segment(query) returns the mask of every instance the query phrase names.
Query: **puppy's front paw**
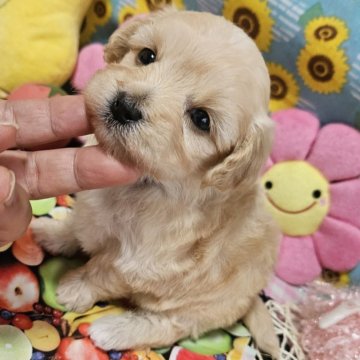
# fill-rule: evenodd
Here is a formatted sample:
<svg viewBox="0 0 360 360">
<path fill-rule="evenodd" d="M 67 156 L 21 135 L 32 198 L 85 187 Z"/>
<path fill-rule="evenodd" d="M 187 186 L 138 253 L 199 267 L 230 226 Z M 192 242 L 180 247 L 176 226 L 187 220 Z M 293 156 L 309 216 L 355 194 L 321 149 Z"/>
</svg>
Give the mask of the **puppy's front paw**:
<svg viewBox="0 0 360 360">
<path fill-rule="evenodd" d="M 57 254 L 57 246 L 53 238 L 53 233 L 51 228 L 52 228 L 55 220 L 47 218 L 38 218 L 31 221 L 30 227 L 31 226 L 32 233 L 36 242 L 47 251 L 53 254 Z"/>
<path fill-rule="evenodd" d="M 279 346 L 277 337 L 276 336 L 276 341 L 271 337 L 269 338 L 264 338 L 262 343 L 261 346 L 261 350 L 262 350 L 269 354 L 273 360 L 279 360 L 280 358 L 280 346 Z"/>
<path fill-rule="evenodd" d="M 30 225 L 35 241 L 43 248 L 49 253 L 54 255 L 63 254 L 67 256 L 71 256 L 77 251 L 78 245 L 71 232 L 68 225 L 64 221 L 60 221 L 44 217 L 32 220 Z"/>
<path fill-rule="evenodd" d="M 141 329 L 136 330 L 136 318 L 130 313 L 124 313 L 126 314 L 113 317 L 107 316 L 94 321 L 89 330 L 90 337 L 96 346 L 106 351 L 113 350 L 117 350 L 138 349 L 140 340 L 143 335 Z"/>
<path fill-rule="evenodd" d="M 181 338 L 188 336 L 191 332 L 182 330 L 177 326 L 178 321 L 173 322 L 166 316 L 159 314 L 143 312 L 139 313 L 133 312 L 126 312 L 126 313 L 112 317 L 109 316 L 98 319 L 92 324 L 89 330 L 90 337 L 97 347 L 107 350 L 123 350 L 134 349 L 138 350 L 152 348 L 156 348 L 168 346 Z"/>
<path fill-rule="evenodd" d="M 77 269 L 67 273 L 60 281 L 59 285 L 56 292 L 58 302 L 64 306 L 67 310 L 76 312 L 81 314 L 85 312 L 93 306 L 97 300 L 96 297 L 96 290 L 86 280 L 84 276 L 84 269 Z"/>
</svg>

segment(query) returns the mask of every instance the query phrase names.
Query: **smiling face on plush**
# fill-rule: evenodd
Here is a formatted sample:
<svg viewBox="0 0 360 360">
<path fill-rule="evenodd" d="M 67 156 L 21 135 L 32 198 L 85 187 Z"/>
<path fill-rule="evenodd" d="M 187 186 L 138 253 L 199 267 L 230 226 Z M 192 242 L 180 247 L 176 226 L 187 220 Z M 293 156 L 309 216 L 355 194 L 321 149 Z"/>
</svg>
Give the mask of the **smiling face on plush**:
<svg viewBox="0 0 360 360">
<path fill-rule="evenodd" d="M 303 236 L 312 234 L 316 231 L 329 211 L 330 203 L 329 183 L 321 173 L 314 167 L 307 162 L 303 161 L 286 161 L 277 164 L 270 168 L 264 175 L 262 180 L 266 193 L 267 200 L 266 205 L 280 226 L 284 234 L 294 236 Z"/>
</svg>

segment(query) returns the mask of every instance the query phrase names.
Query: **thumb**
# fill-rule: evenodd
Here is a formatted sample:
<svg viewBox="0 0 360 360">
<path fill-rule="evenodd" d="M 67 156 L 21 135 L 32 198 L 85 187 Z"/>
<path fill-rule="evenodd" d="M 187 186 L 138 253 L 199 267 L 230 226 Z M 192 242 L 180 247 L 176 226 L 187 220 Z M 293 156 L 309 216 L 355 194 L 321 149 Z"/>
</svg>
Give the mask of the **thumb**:
<svg viewBox="0 0 360 360">
<path fill-rule="evenodd" d="M 15 174 L 11 171 L 4 167 L 0 167 L 0 247 L 16 240 L 24 234 L 32 218 L 31 207 L 29 202 L 27 193 L 16 183 Z"/>
</svg>

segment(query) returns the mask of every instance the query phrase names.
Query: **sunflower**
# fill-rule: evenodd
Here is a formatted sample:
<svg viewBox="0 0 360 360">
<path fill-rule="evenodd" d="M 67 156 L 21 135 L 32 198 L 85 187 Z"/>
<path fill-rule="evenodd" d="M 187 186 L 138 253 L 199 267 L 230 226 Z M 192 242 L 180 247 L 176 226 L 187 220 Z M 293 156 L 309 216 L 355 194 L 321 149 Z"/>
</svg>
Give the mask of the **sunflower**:
<svg viewBox="0 0 360 360">
<path fill-rule="evenodd" d="M 343 87 L 346 81 L 346 77 L 349 69 L 347 62 L 347 58 L 344 51 L 338 48 L 334 48 L 331 44 L 324 43 L 308 44 L 306 47 L 302 49 L 298 57 L 297 62 L 298 71 L 305 83 L 312 91 L 324 94 L 331 93 L 339 93 Z"/>
<path fill-rule="evenodd" d="M 184 7 L 184 5 L 183 0 L 146 0 L 147 5 L 150 11 L 152 11 L 160 9 L 164 7 L 165 6 L 170 5 L 174 6 L 179 9 L 183 9 Z"/>
<path fill-rule="evenodd" d="M 135 6 L 130 6 L 128 5 L 121 8 L 119 12 L 118 19 L 119 24 L 121 24 L 128 19 L 136 15 L 149 13 L 149 12 L 157 10 L 167 5 L 172 5 L 180 10 L 185 8 L 183 0 L 137 0 Z"/>
<path fill-rule="evenodd" d="M 310 21 L 307 25 L 305 29 L 305 38 L 308 43 L 323 42 L 333 45 L 335 47 L 339 46 L 340 44 L 348 39 L 349 33 L 348 29 L 345 22 L 335 17 L 319 17 Z"/>
<path fill-rule="evenodd" d="M 299 93 L 299 87 L 293 75 L 280 65 L 273 63 L 267 63 L 271 81 L 271 89 L 270 108 L 271 112 L 292 107 L 296 105 L 298 101 Z"/>
<path fill-rule="evenodd" d="M 142 14 L 147 13 L 149 12 L 146 0 L 137 0 L 136 3 L 135 7 L 130 6 L 128 5 L 121 8 L 119 12 L 118 19 L 119 24 L 121 24 L 130 18 L 134 16 Z"/>
<path fill-rule="evenodd" d="M 80 43 L 82 44 L 86 43 L 90 41 L 91 37 L 96 30 L 96 27 L 102 25 L 106 24 L 109 20 L 111 16 L 112 12 L 112 6 L 110 0 L 94 0 L 91 6 L 86 15 L 81 28 L 80 37 Z"/>
<path fill-rule="evenodd" d="M 227 0 L 224 4 L 223 13 L 224 17 L 231 21 L 242 29 L 254 40 L 261 51 L 268 51 L 272 40 L 272 29 L 274 22 L 271 17 L 269 8 L 266 0 Z"/>
</svg>

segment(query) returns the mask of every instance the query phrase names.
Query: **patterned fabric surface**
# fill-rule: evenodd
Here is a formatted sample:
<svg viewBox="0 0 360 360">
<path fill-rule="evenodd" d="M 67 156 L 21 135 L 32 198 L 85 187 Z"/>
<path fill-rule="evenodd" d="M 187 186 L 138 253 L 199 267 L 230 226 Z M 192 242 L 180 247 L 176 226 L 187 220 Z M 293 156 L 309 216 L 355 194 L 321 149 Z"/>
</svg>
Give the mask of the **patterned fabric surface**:
<svg viewBox="0 0 360 360">
<path fill-rule="evenodd" d="M 66 271 L 79 266 L 84 262 L 79 257 L 68 259 L 61 257 L 52 257 L 44 253 L 34 240 L 30 230 L 10 246 L 0 248 L 0 360 L 146 360 L 260 360 L 268 358 L 256 349 L 250 334 L 242 324 L 238 323 L 227 329 L 219 329 L 211 332 L 196 340 L 186 339 L 169 348 L 150 351 L 104 352 L 94 346 L 88 336 L 88 329 L 92 322 L 101 317 L 121 314 L 126 310 L 118 304 L 98 304 L 85 313 L 81 314 L 66 311 L 56 300 L 55 291 L 60 278 Z M 264 298 L 273 320 L 282 350 L 282 359 L 294 360 L 303 358 L 302 351 L 297 342 L 297 334 L 292 322 L 291 314 L 277 302 Z M 71 211 L 74 201 L 70 196 L 60 196 L 55 198 L 33 201 L 32 206 L 34 216 L 47 216 L 61 221 Z"/>
<path fill-rule="evenodd" d="M 345 122 L 360 129 L 360 23 L 358 19 L 360 12 L 360 0 L 333 1 L 329 0 L 111 0 L 93 0 L 93 4 L 83 24 L 81 38 L 83 43 L 98 41 L 105 42 L 110 33 L 116 29 L 117 25 L 133 15 L 149 12 L 164 4 L 172 4 L 179 8 L 200 11 L 207 11 L 224 16 L 242 28 L 253 38 L 266 59 L 272 80 L 271 88 L 272 92 L 270 110 L 274 111 L 291 107 L 298 107 L 317 113 L 322 123 L 335 122 Z"/>
</svg>

